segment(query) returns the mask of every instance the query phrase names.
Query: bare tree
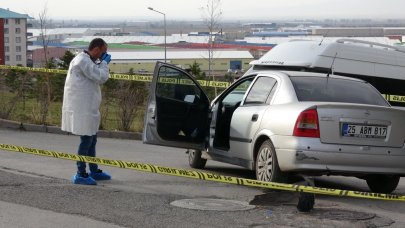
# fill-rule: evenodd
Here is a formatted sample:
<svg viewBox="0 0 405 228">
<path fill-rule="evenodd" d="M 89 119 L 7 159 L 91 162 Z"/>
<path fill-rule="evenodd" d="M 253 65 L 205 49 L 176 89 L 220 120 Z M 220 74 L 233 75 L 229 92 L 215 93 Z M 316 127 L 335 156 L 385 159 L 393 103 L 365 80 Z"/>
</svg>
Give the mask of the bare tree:
<svg viewBox="0 0 405 228">
<path fill-rule="evenodd" d="M 0 85 L 5 88 L 0 88 L 1 96 L 2 98 L 0 102 L 1 109 L 0 110 L 0 118 L 9 119 L 12 113 L 16 108 L 19 101 L 23 98 L 24 106 L 24 110 L 25 108 L 24 90 L 26 86 L 27 87 L 26 83 L 28 79 L 27 71 L 23 70 L 6 70 L 4 74 L 0 75 L 1 79 L 0 80 Z M 10 93 L 10 94 L 14 92 L 15 96 L 10 97 L 4 94 L 4 92 Z"/>
<path fill-rule="evenodd" d="M 118 125 L 120 130 L 129 131 L 135 118 L 137 113 L 137 109 L 144 104 L 146 100 L 146 96 L 147 92 L 144 83 L 137 82 L 135 81 L 131 82 L 123 81 L 119 81 L 118 86 L 116 92 L 117 101 L 118 105 L 117 115 L 119 118 L 119 123 Z M 133 68 L 130 68 L 128 74 L 134 75 Z"/>
<path fill-rule="evenodd" d="M 212 73 L 215 46 L 214 45 L 214 32 L 217 32 L 219 29 L 219 24 L 222 16 L 221 1 L 222 0 L 207 0 L 207 3 L 205 7 L 199 8 L 202 12 L 202 16 L 203 20 L 209 31 L 208 50 L 208 68 L 209 66 L 208 74 L 208 78 L 212 77 L 212 80 L 215 81 L 215 79 Z M 217 91 L 215 86 L 215 95 L 217 95 Z"/>
<path fill-rule="evenodd" d="M 45 66 L 48 67 L 48 62 L 47 51 L 49 42 L 49 38 L 47 34 L 48 22 L 48 12 L 47 3 L 45 3 L 45 5 L 43 9 L 39 14 L 39 19 L 40 27 L 41 35 L 40 33 L 43 49 L 45 62 Z"/>
<path fill-rule="evenodd" d="M 39 14 L 39 20 L 41 33 L 41 37 L 44 55 L 45 63 L 45 67 L 48 68 L 52 68 L 52 66 L 53 62 L 49 62 L 47 54 L 48 54 L 48 50 L 49 38 L 47 33 L 47 29 L 49 24 L 48 17 L 48 12 L 47 3 L 45 3 L 45 5 L 43 9 Z M 45 74 L 45 79 L 44 86 L 41 92 L 45 95 L 41 96 L 40 97 L 40 104 L 41 116 L 40 121 L 42 124 L 46 124 L 47 116 L 48 116 L 49 108 L 51 100 L 51 81 L 50 76 L 49 74 Z"/>
</svg>

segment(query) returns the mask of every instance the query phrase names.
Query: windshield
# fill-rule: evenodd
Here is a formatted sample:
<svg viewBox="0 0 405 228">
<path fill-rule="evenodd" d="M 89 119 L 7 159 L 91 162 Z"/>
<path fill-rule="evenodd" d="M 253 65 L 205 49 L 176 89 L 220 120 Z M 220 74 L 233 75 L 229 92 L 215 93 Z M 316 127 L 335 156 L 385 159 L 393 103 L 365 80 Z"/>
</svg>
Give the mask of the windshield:
<svg viewBox="0 0 405 228">
<path fill-rule="evenodd" d="M 299 101 L 308 101 L 331 102 L 338 102 L 351 103 L 366 104 L 384 106 L 389 106 L 388 103 L 376 89 L 366 82 L 351 80 L 340 78 L 301 77 L 290 77 Z"/>
</svg>

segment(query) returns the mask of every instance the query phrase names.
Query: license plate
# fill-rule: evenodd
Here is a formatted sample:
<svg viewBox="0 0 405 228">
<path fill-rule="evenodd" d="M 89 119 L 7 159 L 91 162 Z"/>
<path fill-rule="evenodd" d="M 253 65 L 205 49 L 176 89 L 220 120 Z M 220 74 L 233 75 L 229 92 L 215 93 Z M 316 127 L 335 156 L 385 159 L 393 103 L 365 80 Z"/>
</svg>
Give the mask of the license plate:
<svg viewBox="0 0 405 228">
<path fill-rule="evenodd" d="M 387 127 L 385 126 L 375 126 L 365 125 L 347 124 L 343 124 L 342 129 L 342 136 L 349 137 L 370 138 L 386 138 L 387 132 Z"/>
</svg>

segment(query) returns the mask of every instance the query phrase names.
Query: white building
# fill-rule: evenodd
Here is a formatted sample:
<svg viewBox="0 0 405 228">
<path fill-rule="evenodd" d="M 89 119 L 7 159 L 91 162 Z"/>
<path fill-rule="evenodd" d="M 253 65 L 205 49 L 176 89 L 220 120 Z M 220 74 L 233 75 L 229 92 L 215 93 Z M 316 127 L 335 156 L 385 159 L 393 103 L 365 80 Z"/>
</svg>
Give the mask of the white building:
<svg viewBox="0 0 405 228">
<path fill-rule="evenodd" d="M 55 41 L 59 42 L 64 40 L 65 39 L 72 39 L 76 41 L 79 37 L 79 39 L 85 36 L 93 36 L 97 35 L 98 36 L 113 35 L 120 32 L 120 28 L 55 28 L 51 29 L 47 29 L 46 32 L 46 39 L 51 41 Z M 30 40 L 35 41 L 41 40 L 43 31 L 40 29 L 28 29 L 28 32 L 33 35 L 30 38 L 29 36 Z"/>
<path fill-rule="evenodd" d="M 337 40 L 347 38 L 355 39 L 365 41 L 379 43 L 389 45 L 395 45 L 401 42 L 397 39 L 391 39 L 388 37 L 335 37 L 313 36 L 292 36 L 290 37 L 247 37 L 242 40 L 237 40 L 249 43 L 268 44 L 272 44 L 276 45 L 288 42 L 292 40 L 310 40 L 320 42 L 334 42 Z"/>
<path fill-rule="evenodd" d="M 134 42 L 152 44 L 163 44 L 165 41 L 165 36 L 84 36 L 80 38 L 66 38 L 63 42 L 68 43 L 78 41 L 85 42 L 89 42 L 95 38 L 99 37 L 105 40 L 109 44 L 114 43 L 118 43 L 118 44 Z M 173 34 L 166 37 L 166 44 L 170 44 L 182 42 L 191 43 L 208 43 L 209 37 L 207 36 L 190 36 L 187 34 Z"/>
<path fill-rule="evenodd" d="M 0 8 L 0 17 L 1 23 L 0 36 L 4 36 L 4 41 L 1 45 L 4 49 L 3 53 L 0 53 L 1 56 L 4 56 L 4 61 L 0 61 L 0 63 L 4 63 L 6 65 L 18 65 L 27 66 L 27 19 L 33 19 L 26 14 L 21 14 L 5 9 Z M 2 49 L 0 47 L 0 52 Z"/>
<path fill-rule="evenodd" d="M 152 51 L 141 51 L 137 50 L 135 51 L 112 51 L 108 53 L 112 56 L 110 67 L 111 72 L 118 73 L 127 73 L 132 68 L 133 71 L 139 73 L 152 73 L 155 67 L 156 61 L 164 61 L 164 50 Z M 215 50 L 213 57 L 213 65 L 211 66 L 213 71 L 223 73 L 228 71 L 229 69 L 242 72 L 249 68 L 249 63 L 254 59 L 249 51 L 239 50 Z M 199 65 L 202 71 L 209 71 L 208 57 L 209 58 L 207 50 L 181 50 L 171 49 L 167 51 L 167 62 L 186 69 L 195 62 Z"/>
</svg>

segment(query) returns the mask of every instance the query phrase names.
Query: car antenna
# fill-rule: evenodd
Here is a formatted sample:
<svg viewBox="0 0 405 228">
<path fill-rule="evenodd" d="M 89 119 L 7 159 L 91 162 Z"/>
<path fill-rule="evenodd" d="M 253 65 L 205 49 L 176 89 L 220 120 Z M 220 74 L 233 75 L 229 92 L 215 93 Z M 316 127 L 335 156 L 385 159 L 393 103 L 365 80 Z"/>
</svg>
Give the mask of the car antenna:
<svg viewBox="0 0 405 228">
<path fill-rule="evenodd" d="M 327 36 L 330 30 L 331 29 L 328 29 L 325 35 L 326 36 L 323 36 L 319 44 L 317 45 L 321 46 L 322 43 Z"/>
<path fill-rule="evenodd" d="M 327 79 L 331 73 L 333 76 L 334 72 L 333 69 L 335 60 L 337 56 L 338 52 L 336 52 L 334 57 L 333 58 L 331 65 L 328 72 L 326 76 L 327 76 Z"/>
<path fill-rule="evenodd" d="M 332 61 L 332 63 L 326 76 L 326 88 L 325 86 L 326 90 L 328 88 L 328 84 L 330 72 L 333 76 L 334 72 L 333 69 L 335 60 L 338 53 L 336 52 L 334 57 Z"/>
</svg>

